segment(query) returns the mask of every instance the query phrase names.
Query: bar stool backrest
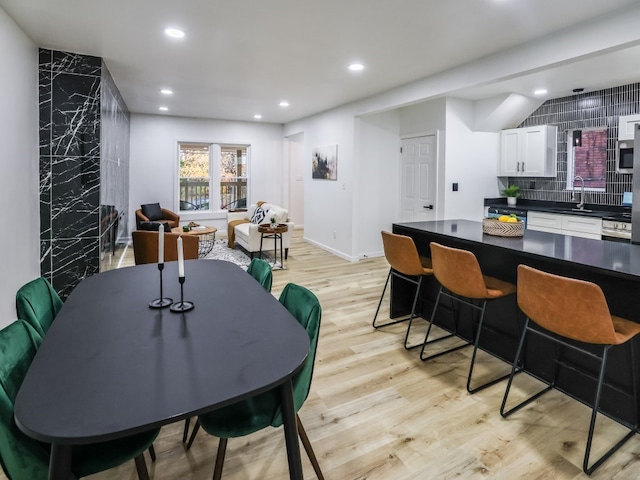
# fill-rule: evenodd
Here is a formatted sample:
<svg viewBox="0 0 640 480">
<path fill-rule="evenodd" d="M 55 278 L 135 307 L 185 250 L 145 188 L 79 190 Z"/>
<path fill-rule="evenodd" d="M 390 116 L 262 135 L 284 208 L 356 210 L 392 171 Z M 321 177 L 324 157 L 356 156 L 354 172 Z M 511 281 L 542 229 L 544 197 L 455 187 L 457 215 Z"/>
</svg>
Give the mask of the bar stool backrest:
<svg viewBox="0 0 640 480">
<path fill-rule="evenodd" d="M 444 246 L 432 241 L 430 245 L 433 270 L 436 278 L 440 284 L 450 291 L 458 295 L 469 298 L 478 299 L 490 297 L 482 272 L 476 257 L 472 252 L 465 250 Z"/>
<path fill-rule="evenodd" d="M 405 275 L 414 276 L 424 275 L 424 271 L 415 243 L 411 237 L 391 233 L 387 231 L 381 231 L 385 256 L 392 269 L 397 271 Z"/>
<path fill-rule="evenodd" d="M 526 314 L 528 318 L 544 328 L 561 336 L 586 343 L 611 345 L 623 343 L 628 338 L 616 334 L 609 308 L 601 288 L 594 283 L 560 276 L 541 271 L 525 265 L 519 265 L 517 299 L 519 308 Z"/>
</svg>

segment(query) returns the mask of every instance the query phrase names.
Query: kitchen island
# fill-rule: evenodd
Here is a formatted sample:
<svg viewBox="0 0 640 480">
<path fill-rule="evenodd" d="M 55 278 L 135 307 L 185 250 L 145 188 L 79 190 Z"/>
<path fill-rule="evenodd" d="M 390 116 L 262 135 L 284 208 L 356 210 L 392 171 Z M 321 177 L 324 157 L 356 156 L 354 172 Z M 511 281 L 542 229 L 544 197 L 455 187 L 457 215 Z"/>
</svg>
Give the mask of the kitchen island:
<svg viewBox="0 0 640 480">
<path fill-rule="evenodd" d="M 518 264 L 525 264 L 547 272 L 594 282 L 601 287 L 607 299 L 611 313 L 640 323 L 640 245 L 589 239 L 535 231 L 525 230 L 524 236 L 511 238 L 491 236 L 483 233 L 481 222 L 462 220 L 401 223 L 393 224 L 393 232 L 413 237 L 420 255 L 430 257 L 429 242 L 434 241 L 447 246 L 469 250 L 476 255 L 484 273 L 516 284 Z M 524 315 L 517 310 L 516 297 L 512 296 L 489 303 L 487 310 L 487 328 L 482 333 L 480 347 L 511 363 L 516 353 L 518 336 L 524 322 Z M 639 407 L 632 402 L 632 384 L 629 363 L 630 347 L 626 345 L 610 352 L 601 406 L 604 413 L 627 425 L 632 423 L 634 409 Z M 557 352 L 559 365 L 556 382 L 558 389 L 589 405 L 593 404 L 597 367 L 594 361 L 565 348 L 559 348 Z M 530 336 L 525 354 L 525 368 L 530 374 L 549 381 L 554 376 L 554 344 L 541 337 Z M 414 286 L 395 277 L 392 284 L 391 315 L 395 317 L 409 313 Z M 427 319 L 437 294 L 438 284 L 436 278 L 429 278 L 423 285 L 420 298 L 423 315 Z M 473 333 L 469 310 L 460 310 L 460 336 L 471 340 Z M 453 329 L 454 311 L 445 305 L 436 316 L 436 323 L 448 329 Z"/>
</svg>

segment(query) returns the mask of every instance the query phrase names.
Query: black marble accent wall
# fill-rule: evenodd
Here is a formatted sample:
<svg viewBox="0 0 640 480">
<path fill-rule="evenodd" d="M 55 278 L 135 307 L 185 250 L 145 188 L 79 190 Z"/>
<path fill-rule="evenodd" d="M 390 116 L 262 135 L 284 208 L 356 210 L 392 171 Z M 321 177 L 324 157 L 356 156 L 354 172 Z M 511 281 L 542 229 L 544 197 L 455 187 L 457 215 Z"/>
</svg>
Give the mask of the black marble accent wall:
<svg viewBox="0 0 640 480">
<path fill-rule="evenodd" d="M 586 196 L 588 203 L 607 205 L 621 205 L 623 192 L 632 190 L 632 174 L 618 174 L 615 163 L 619 116 L 640 113 L 640 82 L 622 86 L 548 100 L 518 126 L 525 127 L 541 125 L 558 125 L 557 160 L 557 178 L 543 178 L 509 177 L 509 184 L 516 184 L 521 187 L 522 198 L 540 200 L 562 201 L 567 202 L 572 201 L 573 191 L 566 190 L 567 170 L 567 130 L 601 127 L 607 127 L 607 164 L 605 192 L 589 192 Z"/>
<path fill-rule="evenodd" d="M 128 180 L 128 158 L 129 124 L 128 111 L 100 58 L 71 53 L 39 49 L 40 154 L 41 275 L 48 279 L 62 297 L 66 297 L 80 280 L 100 270 L 101 233 L 102 192 L 110 190 L 106 184 L 118 180 L 103 174 L 102 150 L 109 145 L 125 143 L 126 147 L 120 147 L 127 155 L 125 164 Z M 102 127 L 104 89 L 111 92 L 111 98 L 118 98 L 114 112 L 107 128 Z M 128 203 L 127 199 L 120 199 L 121 209 L 126 210 Z M 119 122 L 124 124 L 119 128 L 115 127 Z"/>
</svg>

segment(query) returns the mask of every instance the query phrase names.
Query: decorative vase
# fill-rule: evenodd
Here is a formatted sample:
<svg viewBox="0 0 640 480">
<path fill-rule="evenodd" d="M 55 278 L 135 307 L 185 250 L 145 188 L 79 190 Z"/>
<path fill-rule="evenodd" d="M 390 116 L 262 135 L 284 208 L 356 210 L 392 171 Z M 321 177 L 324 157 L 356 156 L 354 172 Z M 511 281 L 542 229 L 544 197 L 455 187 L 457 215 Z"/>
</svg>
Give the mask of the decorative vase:
<svg viewBox="0 0 640 480">
<path fill-rule="evenodd" d="M 517 201 L 517 197 L 507 197 L 507 204 L 511 206 L 515 206 Z"/>
</svg>

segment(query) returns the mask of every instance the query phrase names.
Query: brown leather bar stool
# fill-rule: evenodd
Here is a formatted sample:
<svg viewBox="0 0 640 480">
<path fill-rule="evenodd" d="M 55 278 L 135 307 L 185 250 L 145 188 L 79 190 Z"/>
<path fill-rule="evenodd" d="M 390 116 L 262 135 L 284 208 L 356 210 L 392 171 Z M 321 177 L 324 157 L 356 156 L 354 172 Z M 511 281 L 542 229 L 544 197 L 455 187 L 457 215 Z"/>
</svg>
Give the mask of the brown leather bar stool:
<svg viewBox="0 0 640 480">
<path fill-rule="evenodd" d="M 633 429 L 629 432 L 589 468 L 589 458 L 597 413 L 600 401 L 608 353 L 611 347 L 624 344 L 640 333 L 640 324 L 610 314 L 607 302 L 600 287 L 593 283 L 551 274 L 523 265 L 518 265 L 518 305 L 527 317 L 512 370 L 500 410 L 501 415 L 505 417 L 525 406 L 553 388 L 555 383 L 558 361 L 554 360 L 554 378 L 546 388 L 530 397 L 509 410 L 504 411 L 514 375 L 518 369 L 517 363 L 522 354 L 526 336 L 528 332 L 538 335 L 593 358 L 600 360 L 600 368 L 583 463 L 583 472 L 590 474 L 612 455 L 621 446 L 638 431 L 638 403 L 635 354 L 632 341 L 630 344 L 631 369 L 633 386 L 633 402 L 634 422 Z M 564 339 L 568 339 L 590 345 L 599 345 L 603 347 L 601 356 L 573 343 L 569 343 Z M 532 328 L 531 321 L 544 329 Z"/>
<path fill-rule="evenodd" d="M 430 242 L 434 276 L 441 284 L 432 313 L 420 356 L 421 360 L 425 361 L 470 345 L 472 344 L 468 342 L 425 357 L 424 353 L 427 345 L 452 336 L 457 335 L 457 313 L 454 331 L 447 335 L 429 341 L 429 337 L 438 305 L 443 296 L 464 304 L 480 312 L 466 387 L 469 393 L 474 393 L 507 378 L 509 373 L 474 388 L 470 385 L 485 314 L 487 302 L 493 300 L 507 296 L 516 292 L 516 286 L 512 284 L 483 274 L 476 257 L 472 252 L 465 250 L 444 246 L 434 242 Z"/>
<path fill-rule="evenodd" d="M 408 341 L 410 331 L 413 319 L 417 317 L 416 309 L 423 278 L 433 274 L 431 267 L 431 259 L 419 256 L 415 243 L 411 237 L 391 233 L 386 231 L 382 231 L 383 247 L 386 259 L 390 265 L 390 269 L 374 317 L 372 324 L 374 328 L 378 328 L 398 323 L 409 320 L 404 342 L 405 349 L 411 349 L 420 346 L 420 344 L 409 346 Z M 376 324 L 376 320 L 390 279 L 392 275 L 403 279 L 416 285 L 416 289 L 409 317 L 391 321 L 383 324 Z"/>
</svg>

